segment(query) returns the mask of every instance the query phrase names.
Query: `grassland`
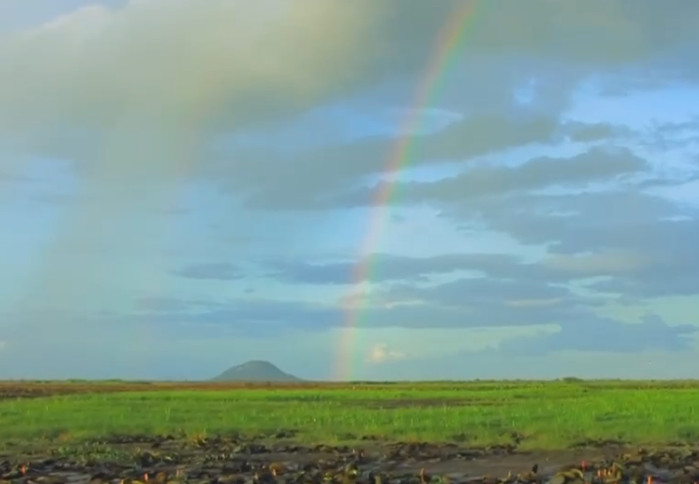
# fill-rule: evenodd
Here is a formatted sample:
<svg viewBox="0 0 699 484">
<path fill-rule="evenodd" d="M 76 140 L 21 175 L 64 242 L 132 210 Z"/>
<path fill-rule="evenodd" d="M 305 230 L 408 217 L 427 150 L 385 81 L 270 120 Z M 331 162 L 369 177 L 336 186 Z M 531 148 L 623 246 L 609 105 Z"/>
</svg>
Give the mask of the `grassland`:
<svg viewBox="0 0 699 484">
<path fill-rule="evenodd" d="M 385 384 L 256 386 L 126 383 L 68 383 L 0 384 L 0 427 L 0 441 L 48 441 L 72 442 L 114 435 L 169 434 L 187 436 L 205 436 L 237 432 L 246 435 L 267 435 L 282 430 L 295 430 L 298 441 L 324 443 L 348 442 L 363 439 L 456 442 L 465 445 L 517 444 L 521 449 L 549 449 L 569 447 L 582 442 L 612 440 L 638 444 L 659 444 L 699 441 L 699 382 L 562 381 L 550 382 L 480 382 L 463 383 L 413 383 Z"/>
</svg>

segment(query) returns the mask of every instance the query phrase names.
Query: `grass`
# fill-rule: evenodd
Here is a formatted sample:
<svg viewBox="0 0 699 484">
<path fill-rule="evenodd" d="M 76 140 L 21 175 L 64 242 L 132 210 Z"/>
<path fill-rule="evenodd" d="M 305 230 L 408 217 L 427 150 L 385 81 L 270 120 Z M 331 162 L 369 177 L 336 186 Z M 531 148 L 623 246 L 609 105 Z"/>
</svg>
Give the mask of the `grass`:
<svg viewBox="0 0 699 484">
<path fill-rule="evenodd" d="M 237 432 L 252 435 L 292 429 L 298 431 L 298 440 L 310 443 L 336 443 L 371 436 L 384 440 L 400 440 L 458 442 L 473 446 L 512 443 L 514 432 L 523 437 L 519 448 L 538 449 L 564 448 L 586 440 L 620 440 L 632 443 L 656 444 L 699 441 L 699 382 L 600 382 L 557 381 L 553 382 L 505 382 L 370 384 L 277 390 L 272 387 L 211 390 L 188 389 L 107 393 L 88 393 L 27 399 L 0 400 L 0 440 L 30 441 L 53 440 L 74 442 L 119 434 L 139 434 L 213 435 Z"/>
</svg>

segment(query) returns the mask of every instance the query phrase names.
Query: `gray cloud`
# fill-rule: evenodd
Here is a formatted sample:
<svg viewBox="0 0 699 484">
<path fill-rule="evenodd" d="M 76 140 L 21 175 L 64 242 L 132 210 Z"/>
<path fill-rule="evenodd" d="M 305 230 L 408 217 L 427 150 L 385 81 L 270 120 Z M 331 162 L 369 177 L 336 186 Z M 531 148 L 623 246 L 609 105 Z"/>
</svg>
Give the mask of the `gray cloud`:
<svg viewBox="0 0 699 484">
<path fill-rule="evenodd" d="M 665 123 L 652 123 L 650 127 L 644 131 L 642 139 L 643 144 L 659 150 L 670 150 L 675 149 L 679 146 L 687 148 L 694 148 L 695 158 L 699 151 L 699 116 L 688 121 Z"/>
<path fill-rule="evenodd" d="M 301 329 L 318 331 L 327 328 L 341 312 L 320 316 L 312 306 L 260 300 L 248 305 L 236 300 L 211 304 L 211 317 L 207 319 L 205 310 L 187 317 L 180 309 L 183 305 L 202 309 L 201 301 L 173 301 L 174 312 L 154 311 L 144 315 L 105 315 L 111 325 L 85 326 L 87 330 L 78 340 L 64 332 L 56 334 L 56 340 L 27 339 L 25 331 L 5 332 L 3 341 L 8 341 L 0 355 L 3 369 L 14 367 L 8 363 L 28 358 L 29 363 L 17 371 L 1 373 L 7 377 L 50 378 L 90 377 L 97 378 L 129 377 L 134 378 L 181 377 L 206 378 L 229 365 L 251 357 L 278 358 L 283 352 L 287 361 L 296 361 L 298 350 L 283 351 L 284 345 L 278 343 L 295 324 Z M 419 361 L 423 371 L 412 372 L 409 359 L 400 378 L 482 378 L 493 373 L 476 372 L 454 373 L 449 370 L 456 364 L 471 362 L 470 367 L 484 365 L 497 373 L 496 377 L 533 377 L 537 366 L 527 358 L 544 357 L 547 369 L 553 362 L 563 361 L 557 356 L 575 348 L 580 351 L 580 361 L 572 367 L 567 366 L 563 376 L 596 372 L 598 377 L 609 377 L 617 374 L 603 365 L 594 366 L 595 358 L 616 353 L 624 355 L 630 366 L 649 358 L 644 349 L 651 349 L 656 358 L 664 359 L 668 351 L 691 358 L 691 354 L 686 352 L 689 336 L 694 330 L 688 326 L 670 327 L 657 317 L 648 316 L 642 324 L 625 324 L 592 316 L 585 322 L 562 323 L 560 333 L 543 333 L 504 341 L 498 348 L 459 354 L 448 361 Z M 233 350 L 226 338 L 245 337 L 250 346 Z M 194 372 L 198 360 L 208 360 L 210 355 L 216 361 L 212 369 Z M 211 350 L 212 339 L 220 342 L 214 355 Z M 197 357 L 182 358 L 182 354 L 191 354 L 193 348 L 197 350 Z M 259 313 L 255 305 L 261 305 L 268 309 Z M 308 364 L 317 365 L 321 360 L 316 359 Z M 517 363 L 517 372 L 508 366 Z M 489 362 L 505 363 L 490 367 Z M 240 317 L 250 311 L 251 318 Z M 41 358 L 50 353 L 54 358 Z M 395 316 L 411 314 L 404 312 Z"/>
<path fill-rule="evenodd" d="M 612 276 L 621 273 L 631 273 L 646 267 L 651 261 L 631 251 L 620 250 L 578 255 L 552 254 L 535 261 L 524 261 L 521 257 L 511 254 L 475 253 L 459 253 L 425 257 L 410 257 L 385 254 L 369 254 L 372 268 L 371 283 L 397 282 L 428 282 L 431 275 L 441 275 L 463 271 L 500 280 L 531 281 L 558 284 L 594 277 Z M 360 260 L 337 262 L 314 262 L 284 259 L 268 261 L 263 265 L 271 270 L 269 275 L 283 281 L 295 283 L 343 285 L 356 283 L 353 272 Z"/>
<path fill-rule="evenodd" d="M 561 284 L 551 283 L 545 280 L 512 279 L 499 279 L 488 277 L 464 278 L 454 281 L 427 287 L 419 287 L 409 283 L 398 284 L 377 291 L 370 310 L 364 311 L 362 319 L 369 324 L 410 327 L 477 327 L 524 326 L 545 324 L 582 325 L 590 318 L 597 318 L 593 310 L 602 303 L 600 299 L 580 296 Z"/>
<path fill-rule="evenodd" d="M 690 324 L 670 326 L 657 316 L 645 317 L 642 324 L 629 324 L 598 316 L 563 288 L 543 285 L 528 288 L 525 282 L 479 280 L 460 280 L 425 290 L 407 286 L 389 291 L 378 298 L 369 298 L 359 308 L 363 326 L 369 328 L 389 327 L 442 329 L 449 328 L 483 328 L 556 324 L 562 329 L 556 333 L 536 334 L 503 344 L 502 351 L 523 354 L 540 354 L 571 349 L 585 351 L 641 351 L 645 349 L 689 349 L 692 341 L 686 338 L 699 331 L 699 326 Z M 271 299 L 253 299 L 245 298 L 205 304 L 199 301 L 171 301 L 170 307 L 163 305 L 149 312 L 117 318 L 124 323 L 137 326 L 145 323 L 166 333 L 176 330 L 179 336 L 190 334 L 193 339 L 215 335 L 244 335 L 248 337 L 275 337 L 286 329 L 322 331 L 345 325 L 352 306 L 321 305 Z M 394 300 L 416 296 L 422 301 L 405 304 L 385 305 L 389 295 Z"/>
<path fill-rule="evenodd" d="M 278 155 L 244 154 L 232 155 L 233 162 L 221 166 L 228 170 L 234 169 L 238 176 L 231 178 L 219 175 L 219 180 L 238 192 L 248 193 L 247 204 L 253 208 L 323 208 L 367 205 L 372 203 L 375 188 L 354 188 L 367 176 L 383 171 L 396 143 L 395 139 L 377 136 L 341 146 L 335 145 L 296 155 L 293 159 L 281 163 Z M 639 172 L 648 167 L 646 162 L 627 149 L 598 148 L 571 158 L 538 157 L 519 167 L 481 165 L 465 169 L 463 174 L 434 183 L 397 183 L 397 190 L 401 193 L 400 202 L 412 203 L 437 198 L 441 201 L 448 200 L 447 193 L 455 197 L 476 197 L 529 188 L 539 188 L 558 183 L 582 184 L 622 174 Z M 588 125 L 580 123 L 567 123 L 561 126 L 552 117 L 529 114 L 523 119 L 514 119 L 503 116 L 477 116 L 451 125 L 440 132 L 421 138 L 410 150 L 410 167 L 418 167 L 437 162 L 463 163 L 473 157 L 530 144 L 551 142 L 568 134 L 574 138 L 594 139 L 622 130 L 604 125 Z"/>
<path fill-rule="evenodd" d="M 508 305 L 513 308 L 521 308 L 542 306 L 548 309 L 568 302 L 572 295 L 568 289 L 550 284 L 545 281 L 533 281 L 509 279 L 496 279 L 488 277 L 478 277 L 474 278 L 462 278 L 455 281 L 428 287 L 417 287 L 411 284 L 392 288 L 388 292 L 391 296 L 411 300 L 416 299 L 445 306 L 466 309 L 478 305 Z"/>
<path fill-rule="evenodd" d="M 587 152 L 570 158 L 539 157 L 515 167 L 492 165 L 478 165 L 467 169 L 458 176 L 434 182 L 413 182 L 399 183 L 397 189 L 401 194 L 400 202 L 404 203 L 432 201 L 447 203 L 459 200 L 469 200 L 555 186 L 582 186 L 595 181 L 607 181 L 619 175 L 639 173 L 649 167 L 646 161 L 636 156 L 627 149 L 615 149 L 593 148 Z M 366 190 L 362 195 L 349 195 L 349 199 L 359 202 L 370 203 L 372 199 L 370 190 Z"/>
<path fill-rule="evenodd" d="M 667 351 L 660 348 L 632 355 L 626 352 L 594 351 L 571 351 L 561 350 L 554 352 L 520 354 L 515 347 L 510 350 L 491 349 L 480 351 L 463 351 L 422 358 L 409 359 L 398 362 L 390 362 L 376 369 L 371 376 L 378 380 L 389 381 L 399 378 L 416 380 L 427 379 L 549 379 L 575 377 L 590 379 L 608 379 L 612 378 L 627 379 L 694 379 L 696 374 L 695 368 L 687 362 L 697 358 L 699 352 L 687 350 L 683 351 Z"/>
<path fill-rule="evenodd" d="M 391 138 L 375 136 L 348 145 L 324 147 L 307 153 L 303 153 L 282 162 L 278 155 L 260 153 L 227 155 L 231 161 L 220 165 L 223 172 L 214 172 L 218 180 L 236 191 L 248 194 L 247 205 L 252 208 L 328 208 L 334 206 L 333 199 L 337 193 L 354 188 L 363 178 L 383 171 L 397 141 Z M 557 121 L 549 116 L 531 116 L 524 120 L 514 120 L 501 116 L 477 116 L 451 125 L 436 134 L 428 136 L 421 140 L 411 152 L 411 167 L 439 161 L 460 162 L 471 157 L 538 141 L 546 142 L 556 129 Z M 236 177 L 220 176 L 235 170 Z M 370 203 L 368 197 L 364 203 Z"/>
<path fill-rule="evenodd" d="M 648 314 L 638 323 L 621 323 L 608 318 L 590 316 L 584 322 L 577 325 L 561 324 L 561 331 L 551 334 L 539 334 L 517 340 L 507 340 L 500 345 L 500 349 L 506 352 L 515 352 L 519 354 L 544 354 L 564 350 L 638 353 L 647 350 L 656 350 L 660 349 L 680 351 L 693 348 L 693 342 L 689 337 L 699 332 L 699 326 L 692 324 L 670 326 L 658 315 Z"/>
<path fill-rule="evenodd" d="M 265 153 L 234 153 L 217 165 L 206 161 L 205 146 L 213 134 L 285 119 L 322 103 L 421 73 L 431 56 L 435 33 L 467 3 L 449 0 L 428 6 L 416 0 L 373 2 L 367 0 L 332 6 L 313 0 L 302 16 L 271 0 L 253 6 L 222 0 L 209 1 L 204 7 L 192 0 L 131 2 L 121 9 L 92 6 L 30 32 L 10 35 L 0 48 L 0 132 L 29 151 L 70 158 L 91 178 L 138 180 L 170 180 L 184 173 L 194 157 L 207 167 L 203 170 L 238 194 L 247 194 L 250 206 L 268 208 L 325 205 L 324 197 L 355 185 L 360 177 L 378 172 L 384 164 L 392 141 L 380 139 L 310 154 L 285 163 Z M 524 11 L 515 4 L 495 2 L 475 6 L 464 63 L 452 72 L 466 111 L 483 99 L 497 100 L 497 111 L 475 110 L 466 121 L 418 144 L 414 164 L 441 159 L 463 159 L 495 150 L 548 139 L 572 90 L 582 78 L 613 67 L 649 62 L 692 43 L 699 35 L 686 19 L 696 7 L 685 5 L 674 9 L 652 3 L 596 3 L 596 13 L 581 14 L 576 2 L 567 5 L 537 0 Z M 514 109 L 515 117 L 502 117 L 516 105 L 511 92 L 527 80 L 534 81 L 535 106 L 556 97 L 561 101 L 544 115 L 534 107 Z M 284 13 L 261 25 L 239 19 L 264 17 L 263 12 L 278 10 Z M 243 47 L 257 43 L 263 34 L 267 41 L 258 49 Z M 556 22 L 551 22 L 550 9 L 556 8 Z M 195 39 L 181 48 L 182 38 Z M 157 29 L 158 40 L 149 34 Z M 43 86 L 51 78 L 51 89 Z"/>
<path fill-rule="evenodd" d="M 334 4 L 313 0 L 301 11 L 276 0 L 254 2 L 179 0 L 136 0 L 117 10 L 93 6 L 33 30 L 0 37 L 0 172 L 13 176 L 29 158 L 60 158 L 74 164 L 78 192 L 38 258 L 39 263 L 13 307 L 0 339 L 7 342 L 7 367 L 24 356 L 15 344 L 28 333 L 41 336 L 35 354 L 49 354 L 57 345 L 76 353 L 84 343 L 70 340 L 77 333 L 98 342 L 84 351 L 91 359 L 118 358 L 146 328 L 176 328 L 188 336 L 202 335 L 209 327 L 272 337 L 282 328 L 295 327 L 313 331 L 340 326 L 347 316 L 346 302 L 317 304 L 248 297 L 220 302 L 141 298 L 132 314 L 100 314 L 148 291 L 169 265 L 162 242 L 173 221 L 163 215 L 190 179 L 204 176 L 226 190 L 236 210 L 227 212 L 241 239 L 233 253 L 268 236 L 274 250 L 309 246 L 287 228 L 313 225 L 292 220 L 294 209 L 320 209 L 312 216 L 328 217 L 321 209 L 366 206 L 374 192 L 361 187 L 384 168 L 397 140 L 373 136 L 335 147 L 328 130 L 308 131 L 322 148 L 304 151 L 278 140 L 261 137 L 270 148 L 235 146 L 223 155 L 210 146 L 214 140 L 290 123 L 322 104 L 361 101 L 370 107 L 362 122 L 371 123 L 372 113 L 415 106 L 415 89 L 435 53 L 435 37 L 466 2 L 449 0 L 434 4 L 416 0 L 362 0 Z M 548 245 L 550 255 L 533 263 L 505 255 L 458 254 L 423 260 L 378 255 L 375 290 L 364 302 L 361 315 L 368 327 L 472 327 L 557 323 L 563 328 L 559 337 L 537 342 L 590 349 L 594 343 L 585 329 L 612 334 L 611 350 L 646 347 L 653 338 L 664 348 L 683 348 L 673 331 L 657 320 L 627 327 L 593 313 L 601 299 L 580 296 L 568 283 L 591 277 L 606 278 L 588 285 L 610 299 L 618 296 L 633 301 L 665 295 L 697 293 L 696 212 L 642 192 L 627 180 L 624 189 L 557 195 L 531 193 L 554 185 L 589 190 L 592 183 L 645 173 L 646 163 L 628 152 L 599 150 L 571 159 L 538 158 L 517 168 L 472 165 L 461 175 L 440 182 L 402 185 L 403 201 L 439 206 L 444 217 L 462 226 L 488 227 L 528 245 Z M 524 10 L 518 2 L 491 0 L 476 3 L 460 58 L 423 108 L 448 110 L 465 118 L 414 143 L 409 166 L 423 167 L 440 162 L 461 163 L 512 148 L 567 141 L 596 142 L 627 135 L 620 127 L 562 123 L 574 89 L 584 81 L 603 76 L 602 89 L 623 91 L 699 79 L 699 62 L 691 50 L 699 41 L 699 4 L 682 0 L 581 0 L 577 1 L 533 0 Z M 275 261 L 270 268 L 286 282 L 341 284 L 349 279 L 350 262 Z M 182 278 L 232 280 L 244 275 L 232 265 L 214 263 L 185 267 L 175 272 Z M 677 140 L 692 142 L 691 126 L 676 126 L 648 139 L 655 148 L 664 149 Z M 433 285 L 433 277 L 456 270 L 478 272 L 482 277 Z M 277 213 L 243 214 L 244 208 L 276 209 Z M 191 251 L 201 250 L 202 234 L 191 238 Z M 221 260 L 242 260 L 229 254 L 206 253 Z M 275 223 L 283 209 L 290 224 Z M 110 347 L 115 340 L 125 342 L 118 351 Z M 629 330 L 632 344 L 621 338 Z"/>
<path fill-rule="evenodd" d="M 183 268 L 175 272 L 178 275 L 186 278 L 197 279 L 228 280 L 233 280 L 242 278 L 245 274 L 235 265 L 228 263 L 205 263 L 203 264 L 194 264 Z"/>
<path fill-rule="evenodd" d="M 421 72 L 432 54 L 434 35 L 468 3 L 452 0 L 429 6 L 417 0 L 374 2 L 368 0 L 329 6 L 323 1 L 311 2 L 301 15 L 272 0 L 253 5 L 223 0 L 208 1 L 205 7 L 193 0 L 150 0 L 131 2 L 119 9 L 91 6 L 32 31 L 5 36 L 0 53 L 0 79 L 4 79 L 0 105 L 0 125 L 6 129 L 22 127 L 115 126 L 127 119 L 143 128 L 143 119 L 172 127 L 210 123 L 226 126 L 269 119 L 302 110 L 342 94 Z M 564 65 L 578 64 L 589 72 L 652 61 L 696 43 L 698 35 L 692 21 L 697 6 L 677 2 L 674 8 L 651 1 L 613 3 L 596 0 L 594 9 L 579 1 L 562 4 L 548 0 L 537 0 L 525 8 L 502 0 L 473 6 L 467 54 L 489 60 L 469 64 L 469 72 L 477 72 L 500 57 L 508 63 L 546 59 Z M 672 64 L 678 75 L 693 75 L 697 68 L 685 58 Z M 513 84 L 496 88 L 491 78 L 493 99 L 511 92 Z M 267 17 L 265 12 L 282 11 L 278 17 Z M 52 79 L 51 89 L 44 89 L 45 79 Z M 156 40 L 149 34 L 156 29 L 160 34 Z M 112 72 L 131 73 L 127 76 L 113 76 Z M 249 20 L 260 17 L 260 25 Z M 552 22 L 551 9 L 557 12 Z"/>
<path fill-rule="evenodd" d="M 504 254 L 454 254 L 421 258 L 398 256 L 387 254 L 371 254 L 372 271 L 371 282 L 380 282 L 410 279 L 418 279 L 425 280 L 425 276 L 462 270 L 490 272 L 492 268 L 507 267 L 517 264 L 517 258 L 513 256 Z M 272 271 L 271 276 L 290 282 L 296 282 L 316 284 L 352 284 L 356 282 L 353 278 L 352 271 L 360 261 L 332 262 L 311 262 L 296 260 L 268 260 L 266 264 Z"/>
<path fill-rule="evenodd" d="M 166 331 L 176 331 L 178 335 L 189 334 L 193 338 L 208 338 L 212 335 L 243 335 L 247 337 L 269 337 L 289 328 L 296 330 L 322 330 L 340 326 L 344 320 L 344 314 L 340 307 L 266 298 L 255 298 L 244 298 L 205 303 L 198 301 L 172 299 L 169 304 L 163 305 L 156 310 L 132 316 L 119 317 L 132 325 L 135 320 Z"/>
<path fill-rule="evenodd" d="M 696 210 L 632 189 L 550 196 L 525 194 L 484 201 L 476 205 L 456 204 L 445 210 L 445 215 L 461 222 L 477 220 L 489 228 L 508 234 L 525 244 L 546 244 L 553 255 L 546 273 L 549 278 L 554 269 L 560 272 L 568 265 L 568 270 L 577 265 L 582 275 L 590 257 L 611 256 L 608 261 L 600 260 L 586 270 L 589 276 L 613 276 L 608 280 L 599 282 L 592 286 L 601 291 L 620 294 L 631 297 L 656 297 L 674 294 L 699 294 L 699 285 L 693 276 L 699 268 L 694 255 L 699 233 Z"/>
<path fill-rule="evenodd" d="M 476 204 L 456 204 L 445 210 L 443 214 L 465 220 L 480 219 L 493 228 L 510 234 L 525 244 L 540 244 L 553 243 L 553 249 L 565 253 L 575 253 L 579 251 L 626 247 L 640 234 L 631 234 L 629 230 L 655 229 L 651 227 L 663 219 L 677 214 L 681 211 L 672 202 L 631 189 L 615 189 L 607 191 L 592 191 L 561 195 L 536 195 L 521 193 L 512 196 L 483 200 Z"/>
<path fill-rule="evenodd" d="M 539 354 L 569 350 L 589 351 L 638 352 L 649 349 L 658 350 L 685 350 L 693 347 L 692 337 L 699 332 L 699 321 L 687 321 L 692 324 L 669 325 L 657 315 L 645 316 L 641 324 L 631 324 L 598 315 L 594 307 L 606 300 L 577 296 L 564 288 L 534 281 L 502 281 L 483 279 L 465 279 L 426 289 L 412 287 L 386 291 L 392 295 L 414 296 L 423 302 L 419 305 L 399 305 L 389 309 L 374 309 L 361 312 L 364 324 L 393 325 L 407 327 L 486 327 L 554 324 L 560 326 L 560 332 L 544 333 L 505 342 L 501 347 L 504 353 Z"/>
<path fill-rule="evenodd" d="M 622 136 L 630 136 L 633 131 L 623 126 L 614 125 L 602 122 L 592 124 L 576 122 L 565 122 L 562 127 L 563 134 L 568 136 L 572 141 L 581 142 L 590 142 L 613 139 L 617 139 Z"/>
</svg>

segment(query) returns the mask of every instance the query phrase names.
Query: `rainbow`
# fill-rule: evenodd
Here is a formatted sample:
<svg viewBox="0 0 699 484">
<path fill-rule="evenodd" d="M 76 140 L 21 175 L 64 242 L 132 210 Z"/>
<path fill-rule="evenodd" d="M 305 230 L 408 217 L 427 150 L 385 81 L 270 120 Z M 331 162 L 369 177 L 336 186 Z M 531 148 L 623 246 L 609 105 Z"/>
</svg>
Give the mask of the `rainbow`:
<svg viewBox="0 0 699 484">
<path fill-rule="evenodd" d="M 365 238 L 361 247 L 359 262 L 353 268 L 352 277 L 353 291 L 370 279 L 372 256 L 386 223 L 388 212 L 388 203 L 395 191 L 397 174 L 410 160 L 416 138 L 410 134 L 417 132 L 420 125 L 422 112 L 438 94 L 450 69 L 458 59 L 466 37 L 475 15 L 477 0 L 466 0 L 455 15 L 451 15 L 439 33 L 435 48 L 416 90 L 413 107 L 401 124 L 400 135 L 390 150 L 383 171 L 385 177 L 379 182 L 379 186 L 372 200 L 372 211 Z M 351 380 L 356 350 L 357 330 L 362 308 L 366 302 L 366 296 L 358 291 L 350 297 L 342 332 L 341 342 L 336 361 L 335 380 Z"/>
</svg>

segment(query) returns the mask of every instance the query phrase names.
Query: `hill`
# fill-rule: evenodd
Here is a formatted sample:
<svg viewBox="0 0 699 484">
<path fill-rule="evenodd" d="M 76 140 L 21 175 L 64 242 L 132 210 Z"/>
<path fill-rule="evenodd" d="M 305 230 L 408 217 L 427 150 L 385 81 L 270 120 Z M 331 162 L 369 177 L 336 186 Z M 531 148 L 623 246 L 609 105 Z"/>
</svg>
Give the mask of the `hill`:
<svg viewBox="0 0 699 484">
<path fill-rule="evenodd" d="M 252 360 L 237 366 L 231 367 L 212 379 L 212 381 L 229 381 L 233 382 L 237 381 L 246 382 L 300 382 L 302 380 L 292 375 L 285 373 L 276 366 L 268 361 Z"/>
</svg>

